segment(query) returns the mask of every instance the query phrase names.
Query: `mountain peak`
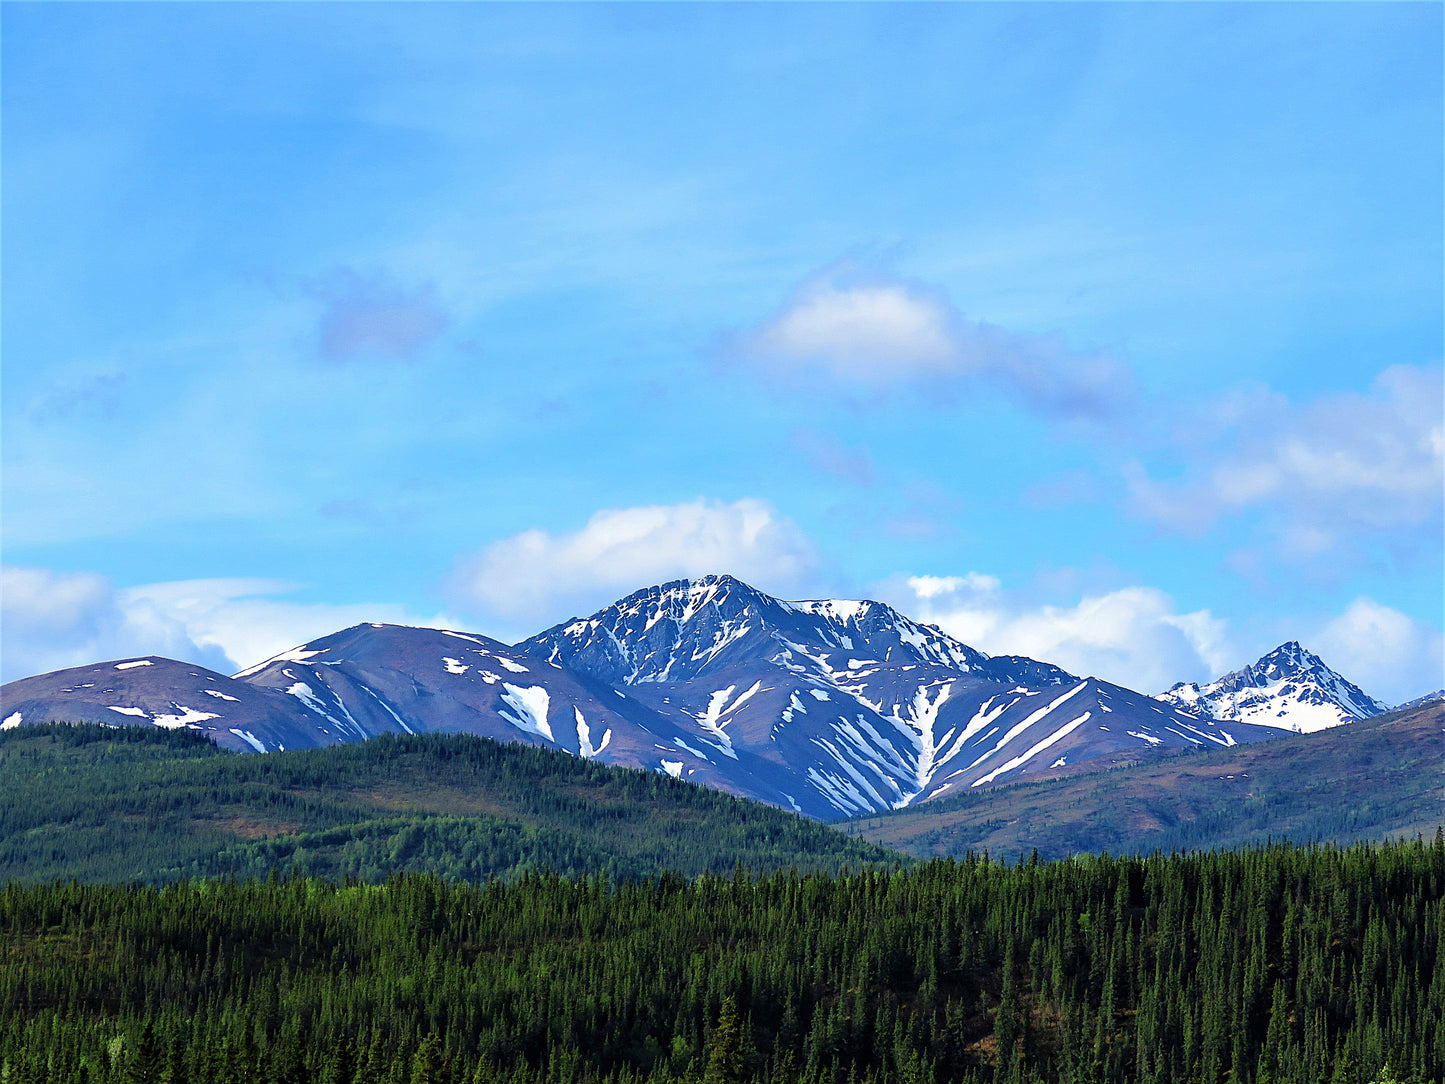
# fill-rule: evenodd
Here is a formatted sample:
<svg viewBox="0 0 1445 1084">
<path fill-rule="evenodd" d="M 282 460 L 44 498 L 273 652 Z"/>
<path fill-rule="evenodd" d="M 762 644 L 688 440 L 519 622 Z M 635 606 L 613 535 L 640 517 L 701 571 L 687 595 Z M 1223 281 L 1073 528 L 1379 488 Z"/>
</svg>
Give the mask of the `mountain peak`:
<svg viewBox="0 0 1445 1084">
<path fill-rule="evenodd" d="M 630 685 L 642 682 L 676 682 L 748 662 L 775 661 L 792 651 L 818 660 L 841 652 L 881 662 L 933 663 L 968 672 L 986 662 L 988 657 L 931 626 L 920 625 L 883 603 L 869 600 L 820 599 L 792 602 L 777 599 L 728 574 L 711 574 L 699 578 L 676 580 L 641 589 L 585 618 L 574 618 L 517 645 L 519 649 L 606 680 Z"/>
<path fill-rule="evenodd" d="M 1302 646 L 1298 641 L 1292 640 L 1282 644 L 1259 659 L 1254 665 L 1259 666 L 1274 665 L 1308 669 L 1324 665 L 1320 657 Z"/>
<path fill-rule="evenodd" d="M 729 574 L 711 573 L 700 577 L 677 579 L 639 589 L 594 614 L 593 618 L 610 610 L 626 613 L 649 608 L 660 609 L 659 615 L 686 622 L 699 610 L 712 603 L 735 614 L 751 605 L 783 605 L 776 599 Z"/>
<path fill-rule="evenodd" d="M 1259 658 L 1256 662 L 1225 675 L 1206 685 L 1179 683 L 1157 697 L 1195 714 L 1223 720 L 1239 720 L 1301 732 L 1311 732 L 1373 716 L 1389 709 L 1334 671 L 1317 655 L 1303 647 L 1297 640 L 1290 640 Z"/>
<path fill-rule="evenodd" d="M 249 678 L 279 663 L 303 663 L 313 659 L 322 664 L 343 657 L 372 656 L 408 649 L 408 645 L 438 643 L 450 638 L 469 641 L 489 647 L 505 649 L 507 645 L 478 633 L 465 633 L 428 627 L 376 622 L 362 622 L 314 639 L 263 660 L 234 674 L 237 679 Z"/>
</svg>

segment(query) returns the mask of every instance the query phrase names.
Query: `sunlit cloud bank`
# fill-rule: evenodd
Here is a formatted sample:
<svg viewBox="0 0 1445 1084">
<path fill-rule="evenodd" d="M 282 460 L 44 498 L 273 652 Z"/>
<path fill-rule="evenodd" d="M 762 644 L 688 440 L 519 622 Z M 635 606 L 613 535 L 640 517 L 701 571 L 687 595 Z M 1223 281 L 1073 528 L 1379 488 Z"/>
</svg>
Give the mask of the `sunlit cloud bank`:
<svg viewBox="0 0 1445 1084">
<path fill-rule="evenodd" d="M 1073 606 L 1040 605 L 1003 588 L 1000 579 L 974 572 L 961 576 L 907 576 L 890 580 L 882 589 L 901 610 L 991 654 L 1019 654 L 1054 663 L 1073 673 L 1096 676 L 1140 691 L 1159 692 L 1175 682 L 1214 676 L 1235 662 L 1226 622 L 1203 610 L 1180 614 L 1170 596 L 1155 588 L 1135 586 L 1083 597 Z"/>
<path fill-rule="evenodd" d="M 1331 666 L 1370 693 L 1393 705 L 1445 687 L 1445 636 L 1401 612 L 1361 596 L 1351 602 L 1341 614 L 1328 620 L 1310 635 L 1314 648 Z"/>
<path fill-rule="evenodd" d="M 392 604 L 337 605 L 289 601 L 295 585 L 249 578 L 178 581 L 119 589 L 97 573 L 4 567 L 0 639 L 4 680 L 117 658 L 156 654 L 230 673 L 319 636 L 366 621 L 481 631 L 514 639 L 539 631 L 557 615 L 585 614 L 637 588 L 679 577 L 726 571 L 784 598 L 811 595 L 823 572 L 817 553 L 797 526 L 760 502 L 745 500 L 730 504 L 701 500 L 682 504 L 601 511 L 576 532 L 556 535 L 530 530 L 490 546 L 461 564 L 452 582 L 456 607 L 484 615 L 483 623 L 444 613 L 424 618 Z M 1205 681 L 1242 666 L 1284 639 L 1297 639 L 1370 694 L 1393 705 L 1445 685 L 1445 640 L 1440 631 L 1367 597 L 1358 597 L 1338 614 L 1273 625 L 1274 635 L 1242 632 L 1206 609 L 1181 613 L 1168 593 L 1139 585 L 1084 596 L 1072 605 L 1040 604 L 989 575 L 970 574 L 894 576 L 868 593 L 991 654 L 1021 654 L 1153 694 L 1181 680 Z"/>
<path fill-rule="evenodd" d="M 1391 704 L 1413 698 L 1442 685 L 1442 633 L 1397 610 L 1361 596 L 1336 616 L 1271 622 L 1271 631 L 1239 630 L 1207 609 L 1181 612 L 1169 594 L 1150 586 L 1131 586 L 1082 597 L 1073 605 L 1038 604 L 1021 592 L 1006 591 L 999 579 L 973 572 L 960 576 L 919 575 L 894 578 L 881 585 L 880 592 L 909 616 L 930 623 L 989 654 L 1019 654 L 1051 662 L 1073 673 L 1096 676 L 1143 692 L 1158 693 L 1178 681 L 1207 681 L 1248 664 L 1283 640 L 1296 639 L 1365 691 Z"/>
<path fill-rule="evenodd" d="M 63 572 L 6 566 L 0 600 L 0 667 L 5 681 L 62 668 L 122 657 L 154 654 L 199 664 L 229 674 L 305 641 L 365 621 L 457 628 L 466 626 L 445 614 L 422 618 L 392 604 L 339 605 L 295 602 L 275 597 L 296 591 L 296 586 L 270 580 L 242 578 L 177 581 L 118 589 L 106 577 L 90 572 Z"/>
<path fill-rule="evenodd" d="M 485 619 L 509 623 L 524 636 L 571 616 L 589 613 L 635 589 L 672 579 L 721 572 L 731 573 L 767 591 L 786 594 L 806 584 L 819 565 L 815 548 L 800 528 L 762 500 L 742 499 L 731 503 L 702 498 L 677 504 L 611 509 L 595 512 L 579 530 L 557 533 L 532 528 L 493 543 L 460 562 L 448 586 L 451 604 Z"/>
</svg>

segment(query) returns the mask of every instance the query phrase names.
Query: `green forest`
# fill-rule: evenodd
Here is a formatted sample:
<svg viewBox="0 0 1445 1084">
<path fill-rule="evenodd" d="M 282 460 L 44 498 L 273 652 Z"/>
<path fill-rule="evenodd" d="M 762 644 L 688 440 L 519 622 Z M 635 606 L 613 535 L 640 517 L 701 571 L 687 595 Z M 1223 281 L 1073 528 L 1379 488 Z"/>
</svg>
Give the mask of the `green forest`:
<svg viewBox="0 0 1445 1084">
<path fill-rule="evenodd" d="M 1272 844 L 1221 852 L 999 860 L 980 850 L 923 863 L 792 814 L 652 773 L 601 766 L 545 749 L 456 735 L 387 738 L 329 749 L 253 756 L 229 753 L 188 732 L 78 725 L 17 728 L 0 742 L 0 1084 L 945 1084 L 1165 1084 L 1423 1084 L 1445 1078 L 1445 838 L 1341 847 Z"/>
<path fill-rule="evenodd" d="M 187 880 L 162 885 L 10 884 L 0 893 L 0 1078 L 7 1084 L 131 1082 L 389 1084 L 632 1082 L 1192 1082 L 1359 1084 L 1378 1080 L 1439 1081 L 1445 1071 L 1445 838 L 1425 842 L 1309 848 L 1278 846 L 1210 854 L 999 863 L 982 856 L 839 874 L 669 875 L 630 881 L 533 873 L 472 886 L 431 875 L 397 875 L 377 885 L 302 877 Z"/>
<path fill-rule="evenodd" d="M 272 869 L 377 882 L 398 871 L 427 872 L 473 882 L 543 871 L 578 874 L 605 873 L 617 880 L 672 874 L 730 873 L 739 863 L 759 872 L 791 869 L 829 871 L 910 861 L 901 854 L 791 813 L 650 772 L 599 765 L 555 750 L 464 735 L 383 736 L 363 743 L 261 756 L 219 750 L 208 738 L 190 731 L 86 724 L 24 727 L 0 733 L 0 881 L 68 880 L 157 883 L 194 876 L 266 876 Z"/>
</svg>

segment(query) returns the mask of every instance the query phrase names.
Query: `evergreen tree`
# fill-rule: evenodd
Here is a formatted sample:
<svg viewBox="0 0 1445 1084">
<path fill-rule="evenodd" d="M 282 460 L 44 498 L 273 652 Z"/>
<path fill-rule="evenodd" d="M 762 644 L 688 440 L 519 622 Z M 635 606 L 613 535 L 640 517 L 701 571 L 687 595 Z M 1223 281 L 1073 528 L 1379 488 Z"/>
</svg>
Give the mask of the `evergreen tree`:
<svg viewBox="0 0 1445 1084">
<path fill-rule="evenodd" d="M 703 1076 L 703 1084 L 739 1084 L 743 1078 L 743 1051 L 744 1047 L 743 1024 L 738 1015 L 734 1001 L 730 996 L 722 1004 L 718 1022 L 710 1038 L 706 1066 Z"/>
</svg>

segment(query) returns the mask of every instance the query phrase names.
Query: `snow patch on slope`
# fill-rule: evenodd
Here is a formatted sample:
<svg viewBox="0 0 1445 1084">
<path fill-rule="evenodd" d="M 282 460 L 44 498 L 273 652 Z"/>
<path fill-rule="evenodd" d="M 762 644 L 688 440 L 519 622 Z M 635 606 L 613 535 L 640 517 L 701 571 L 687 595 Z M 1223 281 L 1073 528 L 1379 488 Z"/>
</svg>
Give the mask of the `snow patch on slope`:
<svg viewBox="0 0 1445 1084">
<path fill-rule="evenodd" d="M 611 729 L 606 730 L 599 745 L 593 746 L 591 742 L 591 730 L 580 710 L 575 705 L 573 709 L 579 745 L 579 755 L 585 759 L 594 757 L 603 751 L 607 746 L 612 735 Z"/>
<path fill-rule="evenodd" d="M 523 731 L 536 734 L 550 741 L 555 741 L 547 716 L 550 703 L 550 696 L 546 689 L 539 686 L 519 686 L 503 682 L 503 701 L 516 712 L 515 716 L 505 711 L 499 711 L 500 716 Z"/>
<path fill-rule="evenodd" d="M 972 783 L 972 788 L 992 782 L 1001 775 L 1020 767 L 1029 761 L 1032 757 L 1045 750 L 1075 730 L 1092 716 L 1091 710 L 1085 712 L 1030 748 L 1022 754 L 1007 761 L 1003 765 Z M 1062 764 L 1063 757 L 1056 764 Z"/>
<path fill-rule="evenodd" d="M 176 729 L 211 719 L 219 718 L 219 714 L 213 713 L 200 712 L 180 704 L 175 704 L 179 714 L 171 714 L 155 715 L 152 721 L 154 725 L 168 729 Z"/>
</svg>

